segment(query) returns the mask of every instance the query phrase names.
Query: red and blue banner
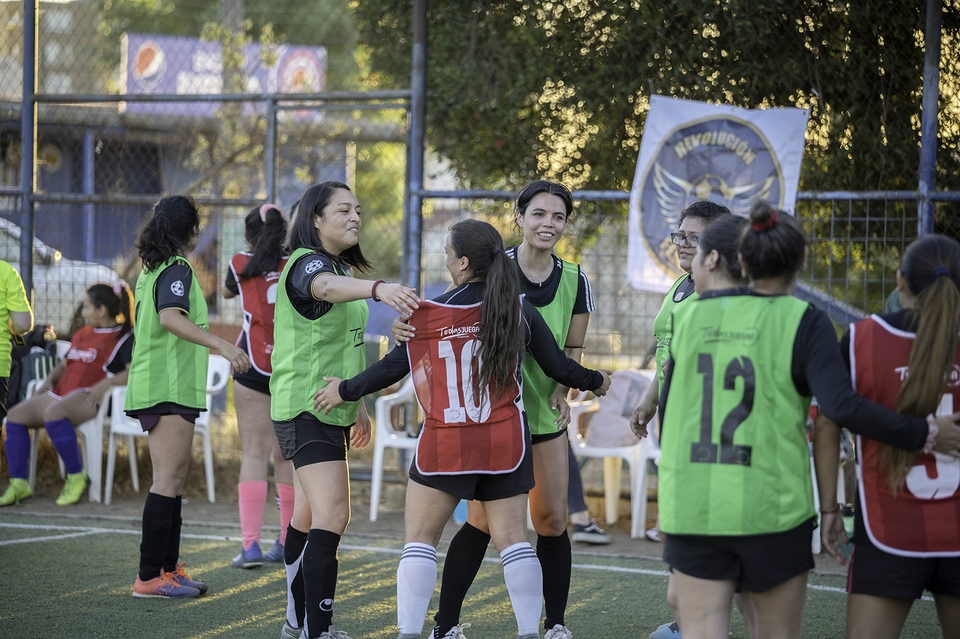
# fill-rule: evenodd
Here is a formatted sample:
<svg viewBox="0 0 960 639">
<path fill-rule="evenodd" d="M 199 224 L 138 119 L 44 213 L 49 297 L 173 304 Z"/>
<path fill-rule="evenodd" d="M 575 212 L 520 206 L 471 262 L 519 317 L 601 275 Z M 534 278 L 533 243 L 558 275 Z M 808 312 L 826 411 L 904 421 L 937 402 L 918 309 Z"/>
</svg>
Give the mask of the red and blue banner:
<svg viewBox="0 0 960 639">
<path fill-rule="evenodd" d="M 223 92 L 223 70 L 221 46 L 218 42 L 202 41 L 196 38 L 147 34 L 127 33 L 122 38 L 121 94 L 215 94 Z M 326 48 L 277 45 L 269 56 L 263 56 L 260 44 L 245 45 L 242 73 L 245 93 L 316 93 L 324 90 L 327 60 Z M 125 108 L 128 113 L 154 113 L 185 114 L 185 103 L 149 103 L 127 102 Z M 220 107 L 219 103 L 190 103 L 189 114 L 195 116 L 213 116 Z"/>
</svg>

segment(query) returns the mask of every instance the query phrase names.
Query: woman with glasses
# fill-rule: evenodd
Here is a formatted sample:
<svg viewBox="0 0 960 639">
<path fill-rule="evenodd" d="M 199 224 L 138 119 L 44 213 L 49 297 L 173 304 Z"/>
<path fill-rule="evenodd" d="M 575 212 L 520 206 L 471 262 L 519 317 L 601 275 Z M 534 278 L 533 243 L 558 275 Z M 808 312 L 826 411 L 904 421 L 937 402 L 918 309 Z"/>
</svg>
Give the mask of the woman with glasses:
<svg viewBox="0 0 960 639">
<path fill-rule="evenodd" d="M 670 288 L 654 321 L 653 326 L 654 337 L 656 341 L 656 361 L 657 377 L 648 389 L 635 410 L 632 420 L 635 430 L 638 426 L 644 428 L 656 413 L 659 390 L 664 377 L 663 365 L 666 361 L 671 339 L 671 315 L 677 305 L 688 300 L 696 299 L 697 295 L 692 276 L 692 263 L 697 251 L 699 237 L 710 223 L 722 216 L 731 214 L 727 208 L 713 202 L 704 200 L 695 202 L 681 212 L 679 219 L 678 232 L 671 233 L 671 241 L 676 246 L 679 265 L 685 272 Z"/>
<path fill-rule="evenodd" d="M 635 410 L 631 420 L 631 426 L 635 432 L 646 434 L 646 427 L 656 414 L 659 391 L 664 379 L 664 365 L 668 357 L 672 334 L 672 313 L 678 304 L 697 298 L 692 272 L 692 264 L 697 251 L 699 237 L 713 221 L 731 213 L 725 206 L 709 201 L 703 200 L 694 202 L 681 212 L 679 219 L 678 232 L 671 233 L 671 241 L 676 246 L 679 265 L 685 272 L 670 288 L 653 323 L 653 330 L 656 343 L 656 368 L 657 376 L 652 382 Z M 677 621 L 660 625 L 650 636 L 651 639 L 680 639 Z M 646 533 L 652 541 L 660 541 L 656 528 Z M 673 608 L 674 599 L 672 588 L 668 586 L 668 601 Z"/>
</svg>

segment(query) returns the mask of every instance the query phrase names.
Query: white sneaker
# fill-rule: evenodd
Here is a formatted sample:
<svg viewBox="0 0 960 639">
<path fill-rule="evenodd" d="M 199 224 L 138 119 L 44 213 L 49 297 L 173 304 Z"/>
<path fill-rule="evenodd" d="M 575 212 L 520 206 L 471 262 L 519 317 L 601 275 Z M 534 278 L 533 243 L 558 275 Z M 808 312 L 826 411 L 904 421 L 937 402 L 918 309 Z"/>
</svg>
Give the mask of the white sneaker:
<svg viewBox="0 0 960 639">
<path fill-rule="evenodd" d="M 547 630 L 544 636 L 544 639 L 573 639 L 573 633 L 563 625 L 558 624 Z"/>
<path fill-rule="evenodd" d="M 285 619 L 285 621 L 281 632 L 280 639 L 299 639 L 302 633 L 302 629 L 291 626 Z"/>
<path fill-rule="evenodd" d="M 346 632 L 339 630 L 335 630 L 334 626 L 330 625 L 328 630 L 322 633 L 319 637 L 319 639 L 351 639 Z"/>
<path fill-rule="evenodd" d="M 673 622 L 662 624 L 652 633 L 649 636 L 650 639 L 681 639 L 681 634 L 678 628 L 677 622 L 673 620 Z"/>
<path fill-rule="evenodd" d="M 645 531 L 645 536 L 648 540 L 659 543 L 661 541 L 658 528 L 653 528 Z"/>
<path fill-rule="evenodd" d="M 464 636 L 463 631 L 469 628 L 471 624 L 469 623 L 464 623 L 462 624 L 453 626 L 441 639 L 466 639 L 465 634 Z"/>
</svg>

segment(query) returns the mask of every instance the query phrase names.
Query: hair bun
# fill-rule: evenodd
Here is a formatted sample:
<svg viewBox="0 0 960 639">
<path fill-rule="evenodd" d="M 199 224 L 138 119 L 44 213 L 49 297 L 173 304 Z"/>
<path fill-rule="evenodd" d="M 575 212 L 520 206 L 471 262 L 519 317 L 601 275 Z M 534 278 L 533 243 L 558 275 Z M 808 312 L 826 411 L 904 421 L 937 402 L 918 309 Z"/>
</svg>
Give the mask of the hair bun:
<svg viewBox="0 0 960 639">
<path fill-rule="evenodd" d="M 771 210 L 770 215 L 766 220 L 752 221 L 750 225 L 753 230 L 757 232 L 763 232 L 776 226 L 779 222 L 779 216 L 775 210 Z"/>
</svg>

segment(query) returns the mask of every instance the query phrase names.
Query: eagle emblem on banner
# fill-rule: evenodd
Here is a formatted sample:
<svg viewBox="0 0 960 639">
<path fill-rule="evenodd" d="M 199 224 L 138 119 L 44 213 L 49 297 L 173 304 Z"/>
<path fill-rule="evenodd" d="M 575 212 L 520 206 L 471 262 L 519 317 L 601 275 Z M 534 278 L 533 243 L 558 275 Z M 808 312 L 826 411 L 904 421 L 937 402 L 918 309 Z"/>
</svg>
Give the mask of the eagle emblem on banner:
<svg viewBox="0 0 960 639">
<path fill-rule="evenodd" d="M 730 105 L 714 104 L 653 95 L 644 123 L 637 164 L 630 191 L 627 269 L 631 285 L 638 290 L 665 293 L 683 272 L 678 263 L 676 247 L 671 244 L 670 234 L 677 230 L 681 212 L 695 201 L 709 200 L 725 206 L 737 215 L 746 215 L 752 201 L 763 200 L 791 214 L 795 205 L 809 111 L 798 108 L 746 109 Z"/>
<path fill-rule="evenodd" d="M 783 175 L 772 151 L 763 136 L 748 123 L 720 113 L 715 117 L 679 127 L 662 140 L 645 177 L 640 199 L 641 231 L 650 252 L 663 269 L 675 277 L 682 274 L 677 261 L 676 252 L 670 241 L 670 233 L 677 229 L 680 213 L 694 201 L 709 200 L 725 206 L 735 214 L 745 216 L 752 201 L 761 199 L 782 207 Z"/>
<path fill-rule="evenodd" d="M 674 229 L 678 226 L 680 213 L 691 203 L 701 200 L 709 200 L 725 206 L 735 215 L 746 216 L 751 202 L 756 199 L 769 201 L 776 179 L 774 175 L 767 176 L 756 182 L 740 185 L 731 185 L 721 176 L 710 173 L 699 175 L 692 180 L 675 175 L 658 163 L 654 167 L 653 183 L 656 194 L 656 201 L 659 215 L 663 216 L 669 229 Z M 659 254 L 669 256 L 669 261 L 679 273 L 676 253 L 671 248 L 669 234 L 659 242 Z"/>
</svg>

